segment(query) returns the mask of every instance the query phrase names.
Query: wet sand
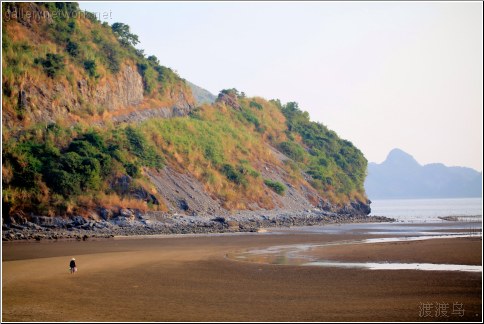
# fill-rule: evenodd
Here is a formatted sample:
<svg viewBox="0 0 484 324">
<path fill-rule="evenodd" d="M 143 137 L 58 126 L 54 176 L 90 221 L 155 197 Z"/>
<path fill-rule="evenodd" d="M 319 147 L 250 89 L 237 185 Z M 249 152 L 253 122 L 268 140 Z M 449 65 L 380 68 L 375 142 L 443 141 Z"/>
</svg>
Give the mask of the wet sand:
<svg viewBox="0 0 484 324">
<path fill-rule="evenodd" d="M 358 244 L 327 246 L 305 254 L 307 254 L 319 259 L 354 262 L 365 262 L 369 261 L 384 262 L 390 262 L 395 261 L 407 263 L 422 263 L 447 264 L 478 265 L 482 265 L 482 258 L 481 249 L 477 247 L 482 244 L 482 239 L 477 237 L 468 237 L 466 238 L 438 239 L 425 240 L 419 241 L 378 243 L 368 244 Z M 452 248 L 443 248 L 450 244 Z"/>
<path fill-rule="evenodd" d="M 2 321 L 423 321 L 482 321 L 482 273 L 439 271 L 387 270 L 370 270 L 274 265 L 235 261 L 225 258 L 227 253 L 250 248 L 280 245 L 362 239 L 375 236 L 360 234 L 346 234 L 320 235 L 299 233 L 271 234 L 266 233 L 212 236 L 124 239 L 78 242 L 67 242 L 3 243 L 2 264 Z M 372 258 L 376 260 L 390 258 L 394 261 L 416 260 L 423 262 L 482 264 L 482 240 L 474 238 L 447 239 L 354 246 L 335 246 L 330 249 L 334 259 Z M 79 270 L 75 275 L 68 274 L 68 264 L 71 257 L 76 257 Z M 448 317 L 436 316 L 437 303 L 448 304 Z M 419 313 L 422 303 L 431 304 L 431 317 L 421 317 Z M 462 303 L 465 314 L 453 312 L 453 303 Z"/>
</svg>

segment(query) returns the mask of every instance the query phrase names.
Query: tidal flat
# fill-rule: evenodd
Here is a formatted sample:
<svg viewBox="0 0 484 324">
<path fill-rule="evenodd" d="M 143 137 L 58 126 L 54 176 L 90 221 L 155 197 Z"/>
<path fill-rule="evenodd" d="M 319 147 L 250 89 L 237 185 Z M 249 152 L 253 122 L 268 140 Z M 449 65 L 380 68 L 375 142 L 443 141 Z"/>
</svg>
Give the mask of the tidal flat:
<svg viewBox="0 0 484 324">
<path fill-rule="evenodd" d="M 119 237 L 94 241 L 20 242 L 4 242 L 2 260 L 2 321 L 426 321 L 482 321 L 482 272 L 399 270 L 375 270 L 353 267 L 323 266 L 303 266 L 296 264 L 276 264 L 262 260 L 236 261 L 232 256 L 245 251 L 271 249 L 280 246 L 326 246 L 308 253 L 312 258 L 332 260 L 336 262 L 411 262 L 482 266 L 482 237 L 468 232 L 466 223 L 443 223 L 439 224 L 358 224 L 319 226 L 279 229 L 270 229 L 262 233 L 248 233 L 143 237 Z M 377 241 L 364 244 L 350 244 L 359 241 L 410 236 L 409 232 L 422 236 L 437 236 L 423 240 Z M 68 271 L 68 263 L 72 256 L 76 258 L 79 271 L 72 276 Z"/>
</svg>

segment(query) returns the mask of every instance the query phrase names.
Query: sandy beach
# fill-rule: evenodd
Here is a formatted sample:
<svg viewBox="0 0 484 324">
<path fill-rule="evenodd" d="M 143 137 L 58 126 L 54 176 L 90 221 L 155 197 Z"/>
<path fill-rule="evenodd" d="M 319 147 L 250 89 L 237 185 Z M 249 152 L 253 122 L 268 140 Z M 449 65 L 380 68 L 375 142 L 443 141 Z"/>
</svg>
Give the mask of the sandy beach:
<svg viewBox="0 0 484 324">
<path fill-rule="evenodd" d="M 391 270 L 371 270 L 279 265 L 235 261 L 226 257 L 228 253 L 253 248 L 261 248 L 284 244 L 319 243 L 364 239 L 375 235 L 348 233 L 324 234 L 295 232 L 255 233 L 203 236 L 170 236 L 151 238 L 119 238 L 94 241 L 22 242 L 3 242 L 2 321 L 450 321 L 482 321 L 482 272 Z M 327 249 L 324 256 L 334 260 L 424 262 L 482 265 L 482 238 L 466 237 L 420 241 L 334 246 Z M 68 273 L 68 262 L 75 256 L 79 270 L 74 276 Z M 421 307 L 428 304 L 426 316 L 422 317 Z M 437 312 L 438 304 L 444 305 L 444 312 Z M 461 303 L 463 311 L 456 310 Z"/>
</svg>

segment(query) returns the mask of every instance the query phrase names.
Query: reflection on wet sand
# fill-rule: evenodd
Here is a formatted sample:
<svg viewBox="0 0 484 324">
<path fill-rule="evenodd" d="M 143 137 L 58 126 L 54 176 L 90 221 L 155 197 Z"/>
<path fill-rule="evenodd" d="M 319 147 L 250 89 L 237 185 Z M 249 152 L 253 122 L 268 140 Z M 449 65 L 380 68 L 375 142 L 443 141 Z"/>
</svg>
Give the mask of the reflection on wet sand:
<svg viewBox="0 0 484 324">
<path fill-rule="evenodd" d="M 404 242 L 421 241 L 435 239 L 464 238 L 481 238 L 481 231 L 475 231 L 471 233 L 466 233 L 464 223 L 451 226 L 439 226 L 439 224 L 430 224 L 423 227 L 408 228 L 404 230 L 396 231 L 392 226 L 384 225 L 368 226 L 366 233 L 374 235 L 401 235 L 392 237 L 380 237 L 361 240 L 350 240 L 322 243 L 283 245 L 228 253 L 227 258 L 239 261 L 283 265 L 312 266 L 369 269 L 367 270 L 415 270 L 438 271 L 457 271 L 482 272 L 482 265 L 450 264 L 443 264 L 423 262 L 403 262 L 368 260 L 364 262 L 335 260 L 325 257 L 325 251 L 328 247 L 351 246 L 366 244 L 374 244 Z M 317 233 L 324 231 L 332 233 L 341 229 L 337 228 L 327 228 L 305 228 L 306 231 Z M 410 232 L 413 236 L 404 236 Z"/>
</svg>

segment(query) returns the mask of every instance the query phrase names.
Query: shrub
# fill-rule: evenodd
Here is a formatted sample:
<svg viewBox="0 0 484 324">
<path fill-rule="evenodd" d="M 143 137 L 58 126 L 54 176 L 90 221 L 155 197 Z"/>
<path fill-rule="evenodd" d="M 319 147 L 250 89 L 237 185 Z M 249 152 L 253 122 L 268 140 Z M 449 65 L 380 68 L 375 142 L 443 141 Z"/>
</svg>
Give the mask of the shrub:
<svg viewBox="0 0 484 324">
<path fill-rule="evenodd" d="M 238 90 L 234 88 L 230 88 L 232 89 L 222 89 L 219 94 L 219 98 L 220 97 L 223 95 L 229 95 L 237 97 L 241 96 Z"/>
<path fill-rule="evenodd" d="M 252 177 L 256 178 L 260 176 L 260 173 L 252 168 L 248 163 L 246 160 L 243 160 L 239 162 L 243 163 L 242 164 L 238 166 L 237 170 L 242 174 L 244 175 L 248 175 Z"/>
<path fill-rule="evenodd" d="M 49 172 L 45 177 L 48 185 L 52 188 L 54 192 L 58 193 L 67 198 L 72 195 L 77 195 L 81 193 L 80 180 L 77 174 L 71 172 L 67 172 L 61 169 L 53 168 Z"/>
<path fill-rule="evenodd" d="M 144 135 L 137 129 L 130 127 L 125 128 L 125 133 L 127 137 L 129 150 L 135 155 L 140 158 L 140 162 L 145 166 L 158 168 L 162 168 L 164 159 L 156 153 L 155 149 L 148 143 Z"/>
<path fill-rule="evenodd" d="M 171 84 L 175 83 L 178 79 L 178 75 L 171 69 L 167 67 L 161 66 L 158 65 L 153 68 L 158 72 L 158 81 L 162 82 L 163 84 L 164 85 Z"/>
<path fill-rule="evenodd" d="M 242 114 L 245 119 L 249 122 L 253 124 L 256 128 L 257 129 L 259 129 L 260 123 L 258 119 L 249 109 L 243 108 L 242 109 Z"/>
<path fill-rule="evenodd" d="M 104 141 L 100 135 L 100 134 L 94 131 L 90 131 L 90 132 L 85 133 L 82 138 L 93 146 L 103 151 L 106 149 Z"/>
<path fill-rule="evenodd" d="M 6 78 L 2 84 L 2 88 L 3 94 L 4 95 L 7 97 L 11 97 L 12 93 L 12 89 L 13 90 L 10 82 Z"/>
<path fill-rule="evenodd" d="M 261 110 L 263 109 L 262 105 L 261 105 L 258 103 L 254 101 L 250 101 L 249 107 L 250 106 L 252 108 L 257 108 L 255 109 Z"/>
<path fill-rule="evenodd" d="M 151 55 L 147 57 L 147 60 L 156 66 L 158 66 L 160 63 L 158 59 L 155 55 Z"/>
<path fill-rule="evenodd" d="M 286 141 L 279 144 L 279 149 L 285 154 L 292 159 L 298 162 L 303 162 L 304 158 L 306 152 L 298 143 Z"/>
<path fill-rule="evenodd" d="M 66 50 L 71 56 L 76 57 L 80 54 L 79 46 L 77 43 L 70 40 L 67 42 L 66 49 Z"/>
<path fill-rule="evenodd" d="M 139 43 L 139 40 L 137 35 L 130 33 L 130 28 L 127 24 L 119 23 L 114 23 L 111 28 L 112 28 L 113 33 L 118 36 L 118 38 L 121 44 L 125 46 L 130 46 L 128 45 L 134 46 Z"/>
<path fill-rule="evenodd" d="M 135 178 L 140 176 L 140 171 L 138 166 L 132 163 L 128 163 L 124 165 L 125 169 L 129 176 Z"/>
<path fill-rule="evenodd" d="M 143 49 L 135 49 L 135 53 L 139 58 L 143 59 L 145 58 L 145 54 Z"/>
<path fill-rule="evenodd" d="M 102 180 L 110 174 L 112 169 L 112 160 L 110 156 L 101 151 L 106 147 L 97 133 L 88 133 L 83 137 L 79 138 L 72 141 L 65 152 L 57 158 L 49 158 L 45 164 L 46 166 L 43 171 L 44 177 L 48 185 L 57 193 L 67 197 L 71 195 L 77 195 L 86 190 L 97 190 L 101 186 Z"/>
<path fill-rule="evenodd" d="M 36 58 L 34 62 L 43 66 L 44 71 L 49 77 L 53 78 L 57 75 L 64 69 L 65 65 L 64 61 L 64 57 L 58 54 L 48 53 L 47 52 L 45 60 L 44 58 Z"/>
<path fill-rule="evenodd" d="M 286 188 L 283 184 L 277 181 L 273 181 L 269 179 L 265 179 L 264 182 L 268 187 L 269 187 L 275 192 L 280 195 L 284 195 Z"/>
<path fill-rule="evenodd" d="M 240 171 L 235 169 L 232 165 L 228 164 L 224 164 L 222 168 L 222 172 L 224 173 L 228 180 L 237 184 L 238 185 L 246 185 L 247 181 L 244 176 Z"/>
<path fill-rule="evenodd" d="M 55 8 L 61 11 L 65 12 L 59 15 L 57 15 L 64 18 L 69 17 L 73 17 L 80 9 L 78 3 L 72 2 L 57 2 L 54 4 Z"/>
<path fill-rule="evenodd" d="M 3 149 L 2 153 L 3 161 L 8 161 L 13 170 L 12 185 L 28 189 L 35 186 L 35 180 L 43 167 L 42 159 L 38 156 L 43 150 L 42 145 L 29 141 L 21 143 L 9 150 Z"/>
<path fill-rule="evenodd" d="M 88 72 L 89 76 L 94 77 L 98 77 L 97 70 L 96 62 L 93 60 L 87 60 L 85 61 L 84 62 L 84 67 L 87 72 Z"/>
<path fill-rule="evenodd" d="M 120 58 L 118 50 L 113 44 L 107 42 L 103 44 L 102 50 L 106 58 L 106 64 L 109 70 L 110 70 L 114 73 L 117 73 L 120 69 Z"/>
<path fill-rule="evenodd" d="M 144 89 L 147 94 L 151 94 L 155 88 L 157 84 L 157 78 L 155 74 L 156 74 L 152 67 L 147 64 L 143 63 L 138 63 L 137 65 L 139 73 L 142 75 L 143 81 Z"/>
<path fill-rule="evenodd" d="M 223 153 L 219 146 L 214 145 L 209 142 L 204 151 L 204 157 L 208 160 L 214 165 L 216 166 L 220 165 L 223 161 L 224 158 Z"/>
<path fill-rule="evenodd" d="M 326 177 L 326 172 L 324 168 L 322 166 L 318 165 L 311 165 L 307 171 L 306 172 L 314 179 L 324 180 Z"/>
<path fill-rule="evenodd" d="M 91 33 L 92 39 L 94 43 L 99 44 L 103 42 L 103 39 L 100 34 L 98 30 L 92 30 Z"/>
<path fill-rule="evenodd" d="M 67 26 L 70 33 L 72 33 L 76 31 L 77 25 L 76 27 L 76 23 L 75 21 L 72 21 L 68 22 Z"/>
</svg>

